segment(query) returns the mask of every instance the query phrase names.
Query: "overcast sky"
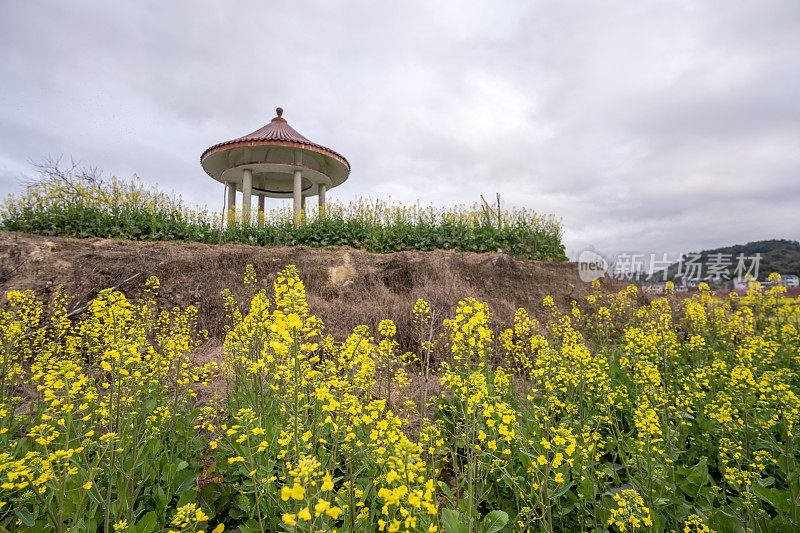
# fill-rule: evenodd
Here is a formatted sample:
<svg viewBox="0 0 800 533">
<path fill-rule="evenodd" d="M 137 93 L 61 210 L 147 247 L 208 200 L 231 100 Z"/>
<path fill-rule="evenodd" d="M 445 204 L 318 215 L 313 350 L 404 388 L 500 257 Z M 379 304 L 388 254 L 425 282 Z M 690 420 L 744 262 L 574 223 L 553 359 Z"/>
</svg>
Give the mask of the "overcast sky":
<svg viewBox="0 0 800 533">
<path fill-rule="evenodd" d="M 800 239 L 800 1 L 582 1 L 521 2 L 423 1 L 213 2 L 207 1 L 61 2 L 1 0 L 0 13 L 0 194 L 20 191 L 20 176 L 32 173 L 29 161 L 60 153 L 124 178 L 136 174 L 211 210 L 222 208 L 223 186 L 205 175 L 198 160 L 205 147 L 252 132 L 270 121 L 277 105 L 298 132 L 345 155 L 353 166 L 349 180 L 328 195 L 346 201 L 360 195 L 442 205 L 473 202 L 499 192 L 508 207 L 521 206 L 562 217 L 570 256 L 589 245 L 604 253 L 631 251 L 675 253 L 769 238 Z"/>
</svg>

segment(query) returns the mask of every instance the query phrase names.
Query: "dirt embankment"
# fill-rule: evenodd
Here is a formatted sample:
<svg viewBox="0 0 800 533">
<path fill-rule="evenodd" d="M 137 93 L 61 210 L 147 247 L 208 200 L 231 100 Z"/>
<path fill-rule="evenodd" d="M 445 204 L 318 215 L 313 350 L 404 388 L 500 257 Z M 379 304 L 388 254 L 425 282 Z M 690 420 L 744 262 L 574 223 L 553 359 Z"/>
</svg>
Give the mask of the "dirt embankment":
<svg viewBox="0 0 800 533">
<path fill-rule="evenodd" d="M 5 292 L 32 289 L 39 299 L 49 304 L 58 285 L 64 284 L 69 310 L 80 309 L 102 289 L 117 286 L 130 298 L 141 296 L 147 278 L 153 274 L 161 280 L 161 302 L 165 307 L 197 305 L 200 324 L 216 340 L 222 336 L 225 317 L 221 294 L 228 287 L 239 302 L 245 301 L 243 275 L 246 264 L 254 265 L 261 286 L 272 292 L 272 283 L 278 271 L 288 264 L 296 265 L 306 285 L 310 309 L 327 324 L 326 331 L 338 339 L 344 338 L 360 323 L 375 330 L 381 319 L 389 318 L 395 321 L 402 346 L 412 341 L 412 310 L 417 298 L 426 299 L 438 317 L 452 316 L 458 301 L 470 295 L 489 304 L 496 324 L 508 324 L 516 309 L 522 307 L 541 321 L 546 321 L 542 299 L 550 295 L 561 310 L 569 309 L 573 300 L 582 300 L 590 291 L 590 285 L 579 281 L 576 263 L 555 263 L 521 260 L 502 254 L 479 254 L 444 251 L 374 254 L 350 248 L 311 249 L 303 247 L 285 248 L 267 248 L 239 245 L 207 245 L 195 243 L 145 242 L 99 239 L 50 238 L 0 231 L 0 306 L 7 305 Z M 606 290 L 617 289 L 606 280 Z"/>
</svg>

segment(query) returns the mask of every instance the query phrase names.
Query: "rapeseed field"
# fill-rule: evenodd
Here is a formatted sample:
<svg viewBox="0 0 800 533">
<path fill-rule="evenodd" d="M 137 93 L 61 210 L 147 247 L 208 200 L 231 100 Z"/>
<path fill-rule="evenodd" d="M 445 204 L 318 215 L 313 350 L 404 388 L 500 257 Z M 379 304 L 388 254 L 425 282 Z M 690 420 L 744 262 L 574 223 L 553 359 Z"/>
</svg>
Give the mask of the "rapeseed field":
<svg viewBox="0 0 800 533">
<path fill-rule="evenodd" d="M 267 292 L 250 267 L 243 276 L 249 297 L 240 303 L 224 293 L 229 322 L 220 361 L 200 364 L 193 357 L 206 335 L 197 326 L 195 307 L 162 309 L 158 301 L 159 280 L 149 278 L 145 297 L 133 302 L 120 292 L 102 291 L 81 317 L 67 317 L 64 296 L 42 303 L 29 292 L 11 292 L 0 319 L 0 526 L 10 531 L 198 532 L 331 531 L 429 532 L 570 531 L 624 532 L 793 531 L 800 529 L 797 425 L 799 419 L 800 307 L 778 287 L 763 290 L 755 283 L 746 298 L 716 297 L 706 286 L 692 298 L 678 299 L 671 293 L 642 306 L 634 286 L 613 295 L 597 292 L 564 314 L 547 298 L 548 320 L 539 323 L 521 309 L 506 329 L 492 329 L 490 308 L 468 297 L 442 322 L 422 299 L 412 311 L 419 342 L 414 350 L 400 353 L 394 323 L 384 320 L 374 332 L 361 325 L 346 339 L 332 339 L 308 305 L 300 272 L 288 265 Z"/>
</svg>

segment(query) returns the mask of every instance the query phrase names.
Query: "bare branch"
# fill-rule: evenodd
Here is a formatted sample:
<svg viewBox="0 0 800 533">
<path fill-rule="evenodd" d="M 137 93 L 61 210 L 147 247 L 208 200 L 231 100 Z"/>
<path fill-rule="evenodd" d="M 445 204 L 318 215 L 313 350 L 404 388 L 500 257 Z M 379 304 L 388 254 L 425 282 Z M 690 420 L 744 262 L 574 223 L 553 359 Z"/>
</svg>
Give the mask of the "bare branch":
<svg viewBox="0 0 800 533">
<path fill-rule="evenodd" d="M 35 176 L 26 176 L 21 183 L 28 188 L 43 186 L 48 187 L 57 186 L 69 195 L 81 196 L 87 187 L 93 187 L 105 196 L 103 184 L 105 183 L 103 170 L 97 166 L 83 165 L 71 157 L 68 164 L 63 162 L 63 155 L 55 156 L 49 154 L 38 161 L 28 160 L 35 172 Z"/>
</svg>

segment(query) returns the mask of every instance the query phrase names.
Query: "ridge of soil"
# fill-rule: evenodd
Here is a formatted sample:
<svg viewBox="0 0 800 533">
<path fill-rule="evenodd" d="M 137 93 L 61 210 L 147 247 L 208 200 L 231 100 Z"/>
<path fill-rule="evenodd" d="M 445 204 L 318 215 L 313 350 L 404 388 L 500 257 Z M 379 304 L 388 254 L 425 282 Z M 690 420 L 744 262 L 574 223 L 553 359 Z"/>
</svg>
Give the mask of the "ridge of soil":
<svg viewBox="0 0 800 533">
<path fill-rule="evenodd" d="M 470 296 L 489 304 L 495 325 L 511 323 L 517 308 L 525 308 L 531 316 L 542 322 L 548 321 L 542 300 L 549 295 L 563 312 L 592 292 L 591 285 L 580 281 L 576 262 L 541 262 L 515 258 L 501 253 L 482 254 L 439 250 L 430 252 L 371 253 L 347 247 L 312 248 L 302 247 L 260 247 L 235 244 L 211 245 L 189 242 L 148 242 L 105 239 L 58 238 L 0 231 L 0 306 L 7 306 L 6 291 L 31 289 L 39 300 L 49 305 L 59 284 L 64 286 L 68 310 L 78 310 L 92 300 L 101 289 L 118 286 L 130 299 L 142 296 L 147 278 L 153 274 L 161 280 L 159 301 L 165 308 L 197 306 L 199 325 L 208 331 L 211 340 L 222 341 L 226 319 L 221 293 L 227 287 L 242 306 L 246 299 L 243 281 L 245 265 L 253 264 L 260 284 L 272 296 L 272 284 L 278 271 L 293 263 L 305 283 L 310 310 L 326 323 L 326 331 L 339 341 L 351 333 L 354 327 L 363 323 L 375 331 L 379 322 L 387 317 L 396 323 L 401 347 L 416 343 L 411 311 L 417 299 L 427 300 L 437 317 L 452 317 L 459 301 Z M 603 291 L 619 290 L 620 285 L 607 278 L 602 281 Z"/>
</svg>

